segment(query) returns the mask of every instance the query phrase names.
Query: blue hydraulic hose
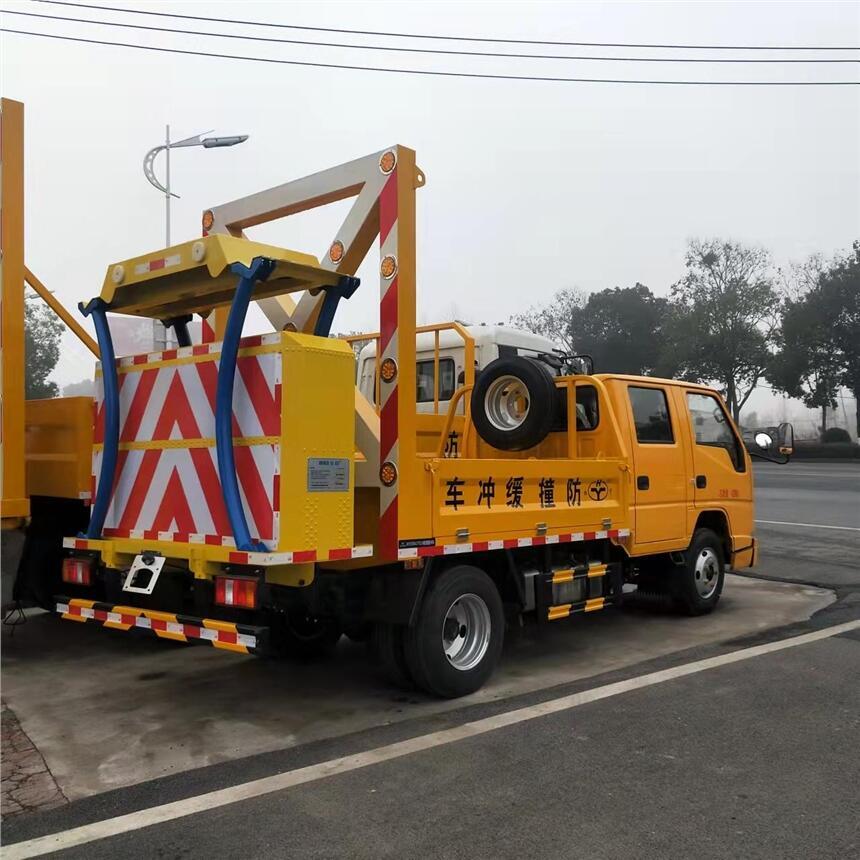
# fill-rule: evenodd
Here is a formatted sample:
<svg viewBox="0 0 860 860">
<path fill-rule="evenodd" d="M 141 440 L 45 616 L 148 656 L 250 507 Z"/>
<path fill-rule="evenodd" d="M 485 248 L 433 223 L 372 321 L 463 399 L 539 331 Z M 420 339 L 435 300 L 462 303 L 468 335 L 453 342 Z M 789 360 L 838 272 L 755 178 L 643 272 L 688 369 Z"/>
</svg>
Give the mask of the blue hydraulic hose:
<svg viewBox="0 0 860 860">
<path fill-rule="evenodd" d="M 95 299 L 87 306 L 79 305 L 84 316 L 92 315 L 99 345 L 103 379 L 105 411 L 103 449 L 98 485 L 92 508 L 90 521 L 86 534 L 87 538 L 100 539 L 112 496 L 118 455 L 119 433 L 119 394 L 118 377 L 111 335 L 106 315 L 107 305 L 100 299 Z"/>
<path fill-rule="evenodd" d="M 247 311 L 255 283 L 268 277 L 274 264 L 265 258 L 255 258 L 249 267 L 236 263 L 231 268 L 233 272 L 240 275 L 232 303 L 223 340 L 217 380 L 215 422 L 217 464 L 226 510 L 237 548 L 243 551 L 267 552 L 268 548 L 263 544 L 252 541 L 241 499 L 234 457 L 232 431 L 232 407 L 234 383 L 239 344 Z"/>
</svg>

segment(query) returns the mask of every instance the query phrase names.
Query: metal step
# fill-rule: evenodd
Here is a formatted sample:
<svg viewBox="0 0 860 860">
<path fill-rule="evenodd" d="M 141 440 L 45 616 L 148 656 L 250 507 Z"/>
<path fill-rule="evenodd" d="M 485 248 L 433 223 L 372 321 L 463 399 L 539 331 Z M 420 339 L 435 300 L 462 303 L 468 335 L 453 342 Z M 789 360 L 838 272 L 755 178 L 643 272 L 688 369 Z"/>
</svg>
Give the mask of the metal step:
<svg viewBox="0 0 860 860">
<path fill-rule="evenodd" d="M 619 563 L 590 562 L 582 565 L 555 570 L 540 574 L 536 594 L 536 608 L 539 621 L 555 621 L 577 613 L 598 611 L 612 605 L 621 605 L 623 593 L 623 566 Z"/>
</svg>

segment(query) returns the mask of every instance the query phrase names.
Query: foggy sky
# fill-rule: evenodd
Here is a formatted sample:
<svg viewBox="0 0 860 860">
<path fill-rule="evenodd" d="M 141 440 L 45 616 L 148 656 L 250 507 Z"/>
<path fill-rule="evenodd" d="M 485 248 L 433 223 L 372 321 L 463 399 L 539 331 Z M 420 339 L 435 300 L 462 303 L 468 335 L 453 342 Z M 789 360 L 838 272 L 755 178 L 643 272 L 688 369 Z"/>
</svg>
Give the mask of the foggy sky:
<svg viewBox="0 0 860 860">
<path fill-rule="evenodd" d="M 249 133 L 251 141 L 234 149 L 173 151 L 173 242 L 198 236 L 200 212 L 205 208 L 398 143 L 415 148 L 428 185 L 418 192 L 419 320 L 424 323 L 454 316 L 473 322 L 500 322 L 565 286 L 593 290 L 642 282 L 661 295 L 680 277 L 688 238 L 718 236 L 765 246 L 782 268 L 817 251 L 830 256 L 860 236 L 860 87 L 662 87 L 447 79 L 257 64 L 64 43 L 1 34 L 0 82 L 3 95 L 26 102 L 26 263 L 68 307 L 99 293 L 107 264 L 163 246 L 163 198 L 144 180 L 141 165 L 145 151 L 162 141 L 167 121 L 175 139 L 211 129 L 220 134 Z M 137 4 L 136 8 L 337 27 L 536 39 L 737 44 L 860 44 L 860 3 L 349 3 L 181 2 Z M 141 43 L 329 62 L 547 75 L 642 78 L 860 80 L 858 64 L 809 66 L 604 63 L 416 56 L 142 33 L 2 16 L 3 26 Z M 322 255 L 349 203 L 250 230 L 250 237 Z M 335 331 L 376 329 L 378 309 L 375 270 L 364 267 L 365 285 L 337 314 Z M 68 334 L 55 378 L 61 385 L 92 375 L 92 357 Z M 4 2 L 2 8 L 75 16 L 77 9 L 34 3 Z M 302 31 L 222 27 L 223 31 L 293 38 L 325 38 Z M 216 30 L 219 26 L 134 16 L 138 23 Z M 538 47 L 444 43 L 446 47 L 539 52 Z M 607 53 L 610 49 L 552 48 L 549 53 Z M 267 329 L 258 311 L 248 319 L 248 332 Z M 84 17 L 111 19 L 109 13 L 80 10 Z M 327 35 L 331 41 L 361 41 L 361 37 Z M 670 51 L 637 52 L 640 56 L 673 55 Z M 365 42 L 392 44 L 382 37 L 365 37 Z"/>
</svg>

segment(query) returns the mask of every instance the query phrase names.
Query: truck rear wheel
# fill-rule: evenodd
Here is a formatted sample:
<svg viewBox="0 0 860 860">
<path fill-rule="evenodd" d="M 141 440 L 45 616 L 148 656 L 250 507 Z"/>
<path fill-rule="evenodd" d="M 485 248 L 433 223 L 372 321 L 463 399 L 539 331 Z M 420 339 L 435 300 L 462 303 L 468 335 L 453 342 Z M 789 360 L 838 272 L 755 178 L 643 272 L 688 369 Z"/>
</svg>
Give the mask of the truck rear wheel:
<svg viewBox="0 0 860 860">
<path fill-rule="evenodd" d="M 401 625 L 381 622 L 373 625 L 368 643 L 372 659 L 377 665 L 386 679 L 395 686 L 407 689 L 414 686 L 406 660 L 404 646 L 404 636 L 406 628 Z"/>
<path fill-rule="evenodd" d="M 673 596 L 676 606 L 684 613 L 693 616 L 710 613 L 718 604 L 723 587 L 725 574 L 722 542 L 718 535 L 709 529 L 698 529 L 694 534 L 687 552 L 684 566 L 677 568 L 673 585 Z"/>
<path fill-rule="evenodd" d="M 556 410 L 556 390 L 550 368 L 539 361 L 525 357 L 497 358 L 483 370 L 475 384 L 471 399 L 471 416 L 478 433 L 485 442 L 498 450 L 519 451 L 536 446 L 547 436 L 553 426 Z"/>
<path fill-rule="evenodd" d="M 501 653 L 504 634 L 504 616 L 501 598 L 493 581 L 477 567 L 463 565 L 448 569 L 438 576 L 430 586 L 421 606 L 417 623 L 405 633 L 405 654 L 410 673 L 417 686 L 430 693 L 444 698 L 456 698 L 476 691 L 487 681 L 495 668 Z"/>
</svg>

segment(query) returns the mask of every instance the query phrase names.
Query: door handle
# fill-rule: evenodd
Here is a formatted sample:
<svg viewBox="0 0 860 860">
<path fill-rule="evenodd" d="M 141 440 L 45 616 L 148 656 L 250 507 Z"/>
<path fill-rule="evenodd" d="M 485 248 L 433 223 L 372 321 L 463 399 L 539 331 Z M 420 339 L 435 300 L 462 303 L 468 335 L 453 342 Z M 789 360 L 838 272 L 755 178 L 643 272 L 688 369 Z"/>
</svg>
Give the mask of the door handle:
<svg viewBox="0 0 860 860">
<path fill-rule="evenodd" d="M 697 475 L 695 479 L 695 484 L 697 489 L 702 489 L 706 488 L 707 484 L 707 477 L 704 475 Z"/>
<path fill-rule="evenodd" d="M 641 475 L 637 477 L 637 489 L 642 490 L 647 490 L 650 488 L 650 484 L 649 477 L 645 475 Z"/>
</svg>

